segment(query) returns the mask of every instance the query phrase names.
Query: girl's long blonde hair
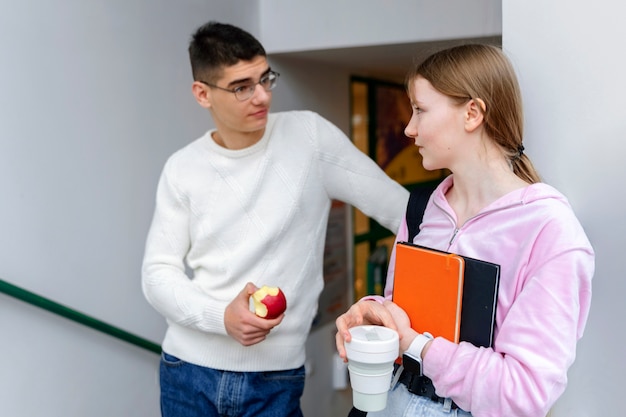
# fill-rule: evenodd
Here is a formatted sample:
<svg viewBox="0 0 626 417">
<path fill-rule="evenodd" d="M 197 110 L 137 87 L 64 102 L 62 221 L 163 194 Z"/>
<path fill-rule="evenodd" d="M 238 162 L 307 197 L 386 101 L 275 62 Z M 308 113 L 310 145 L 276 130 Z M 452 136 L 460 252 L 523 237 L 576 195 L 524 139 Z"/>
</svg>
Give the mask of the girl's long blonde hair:
<svg viewBox="0 0 626 417">
<path fill-rule="evenodd" d="M 508 158 L 515 174 L 529 183 L 540 182 L 540 178 L 531 161 L 523 151 L 523 110 L 520 88 L 512 65 L 501 49 L 494 46 L 482 44 L 465 44 L 436 52 L 414 68 L 407 76 L 407 86 L 418 76 L 427 80 L 436 90 L 461 104 L 470 99 L 480 99 L 487 105 L 483 108 L 485 131 L 500 147 Z"/>
</svg>

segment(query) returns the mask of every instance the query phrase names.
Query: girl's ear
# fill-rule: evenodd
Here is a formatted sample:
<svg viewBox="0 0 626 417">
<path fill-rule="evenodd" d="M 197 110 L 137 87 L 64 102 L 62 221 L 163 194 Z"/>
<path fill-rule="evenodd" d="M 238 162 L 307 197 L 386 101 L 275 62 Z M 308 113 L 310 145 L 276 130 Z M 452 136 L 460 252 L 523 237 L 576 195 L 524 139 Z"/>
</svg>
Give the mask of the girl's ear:
<svg viewBox="0 0 626 417">
<path fill-rule="evenodd" d="M 467 132 L 472 132 L 481 125 L 484 120 L 484 114 L 486 111 L 486 106 L 483 100 L 479 98 L 474 98 L 469 101 L 466 105 L 466 110 L 465 125 Z"/>
<path fill-rule="evenodd" d="M 209 87 L 202 83 L 198 81 L 194 81 L 192 84 L 192 93 L 200 106 L 207 109 L 211 107 L 211 95 Z"/>
</svg>

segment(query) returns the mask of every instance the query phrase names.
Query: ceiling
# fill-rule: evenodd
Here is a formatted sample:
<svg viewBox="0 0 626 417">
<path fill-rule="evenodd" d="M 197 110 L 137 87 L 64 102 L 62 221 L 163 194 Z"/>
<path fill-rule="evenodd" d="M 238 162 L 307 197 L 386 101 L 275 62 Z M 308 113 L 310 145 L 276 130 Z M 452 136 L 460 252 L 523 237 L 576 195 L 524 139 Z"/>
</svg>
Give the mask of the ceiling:
<svg viewBox="0 0 626 417">
<path fill-rule="evenodd" d="M 413 64 L 421 61 L 434 51 L 459 44 L 477 42 L 501 45 L 501 36 L 472 38 L 397 44 L 380 45 L 376 46 L 358 47 L 271 54 L 272 56 L 316 62 L 327 65 L 347 69 L 351 74 L 385 79 L 402 82 L 407 71 Z"/>
</svg>

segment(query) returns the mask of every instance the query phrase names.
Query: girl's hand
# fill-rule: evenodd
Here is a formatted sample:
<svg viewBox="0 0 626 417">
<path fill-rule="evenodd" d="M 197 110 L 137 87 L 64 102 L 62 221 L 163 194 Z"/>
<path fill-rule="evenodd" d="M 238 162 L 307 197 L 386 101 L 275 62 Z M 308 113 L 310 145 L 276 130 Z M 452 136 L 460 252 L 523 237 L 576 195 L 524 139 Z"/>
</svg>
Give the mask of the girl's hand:
<svg viewBox="0 0 626 417">
<path fill-rule="evenodd" d="M 364 300 L 353 304 L 348 311 L 336 319 L 336 324 L 338 331 L 336 335 L 336 345 L 339 355 L 345 362 L 347 361 L 344 343 L 350 342 L 351 338 L 349 328 L 361 325 L 381 325 L 392 329 L 397 330 L 396 324 L 389 310 L 382 304 L 374 300 Z"/>
<path fill-rule="evenodd" d="M 409 318 L 405 311 L 396 304 L 391 301 L 385 301 L 383 305 L 389 312 L 397 326 L 400 342 L 400 356 L 407 350 L 411 343 L 418 334 L 419 333 L 411 328 L 411 323 Z"/>
</svg>

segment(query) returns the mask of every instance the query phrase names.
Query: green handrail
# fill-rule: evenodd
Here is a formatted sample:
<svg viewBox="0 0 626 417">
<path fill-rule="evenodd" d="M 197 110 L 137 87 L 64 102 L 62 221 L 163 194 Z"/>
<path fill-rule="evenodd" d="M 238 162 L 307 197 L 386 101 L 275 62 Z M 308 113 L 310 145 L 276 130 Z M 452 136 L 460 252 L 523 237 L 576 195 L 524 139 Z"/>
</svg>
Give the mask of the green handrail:
<svg viewBox="0 0 626 417">
<path fill-rule="evenodd" d="M 25 302 L 69 319 L 127 342 L 139 347 L 158 354 L 161 354 L 161 346 L 143 338 L 111 325 L 41 296 L 16 286 L 0 279 L 0 292 L 8 295 Z"/>
</svg>

